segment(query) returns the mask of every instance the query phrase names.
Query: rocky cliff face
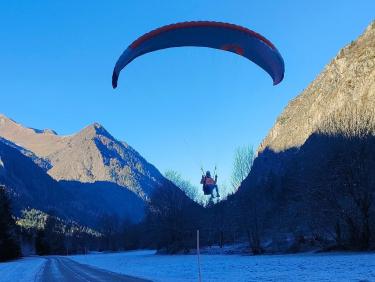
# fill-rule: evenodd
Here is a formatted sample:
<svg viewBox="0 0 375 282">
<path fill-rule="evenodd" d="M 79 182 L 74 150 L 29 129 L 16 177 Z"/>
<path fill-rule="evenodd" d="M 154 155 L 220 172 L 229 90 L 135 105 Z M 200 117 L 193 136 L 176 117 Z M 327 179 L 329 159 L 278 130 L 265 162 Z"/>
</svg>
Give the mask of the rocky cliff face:
<svg viewBox="0 0 375 282">
<path fill-rule="evenodd" d="M 374 195 L 375 133 L 375 22 L 373 22 L 359 38 L 341 50 L 316 79 L 298 96 L 290 102 L 260 146 L 252 170 L 241 186 L 237 194 L 241 198 L 250 199 L 256 196 L 263 200 L 261 206 L 255 205 L 261 221 L 273 234 L 280 232 L 292 232 L 306 234 L 311 231 L 326 234 L 327 230 L 333 234 L 339 230 L 349 239 L 362 230 L 370 230 L 366 224 L 371 221 L 366 220 L 370 199 L 369 195 Z M 353 227 L 347 222 L 354 223 Z M 375 213 L 371 214 L 375 220 Z"/>
<path fill-rule="evenodd" d="M 324 121 L 333 113 L 345 107 L 375 107 L 375 20 L 359 38 L 351 43 L 340 51 L 336 57 L 329 63 L 318 77 L 298 96 L 290 102 L 258 149 L 259 154 L 267 148 L 275 152 L 279 152 L 294 147 L 298 148 L 305 142 L 310 135 L 323 125 Z"/>
<path fill-rule="evenodd" d="M 242 186 L 259 185 L 268 179 L 270 175 L 284 175 L 288 169 L 288 165 L 309 137 L 318 132 L 323 132 L 332 134 L 339 133 L 344 134 L 353 115 L 357 112 L 357 126 L 360 122 L 361 112 L 368 112 L 375 108 L 375 22 L 373 22 L 358 39 L 342 49 L 334 59 L 328 64 L 317 78 L 299 95 L 291 101 L 277 120 L 275 124 L 263 141 L 258 149 L 258 156 L 255 161 L 252 171 Z M 367 131 L 371 131 L 371 128 L 375 128 L 375 118 L 372 125 L 366 124 Z M 332 123 L 332 116 L 335 121 Z"/>
<path fill-rule="evenodd" d="M 95 123 L 85 128 L 76 134 L 69 136 L 60 136 L 51 130 L 39 130 L 25 127 L 0 114 L 0 136 L 17 144 L 19 148 L 24 154 L 29 156 L 33 155 L 34 161 L 46 170 L 50 176 L 57 180 L 77 181 L 87 183 L 93 183 L 99 181 L 111 182 L 130 190 L 142 198 L 146 198 L 162 181 L 163 177 L 155 167 L 147 162 L 144 158 L 126 143 L 118 141 L 106 131 L 104 127 L 97 123 Z"/>
</svg>

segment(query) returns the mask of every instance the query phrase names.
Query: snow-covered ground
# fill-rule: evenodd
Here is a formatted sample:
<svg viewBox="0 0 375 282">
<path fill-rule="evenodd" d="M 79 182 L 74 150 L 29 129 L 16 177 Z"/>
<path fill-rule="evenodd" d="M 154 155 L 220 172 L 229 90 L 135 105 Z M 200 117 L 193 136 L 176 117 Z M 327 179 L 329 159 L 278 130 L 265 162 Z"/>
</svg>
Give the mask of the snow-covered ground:
<svg viewBox="0 0 375 282">
<path fill-rule="evenodd" d="M 18 260 L 12 261 L 10 262 L 0 263 L 0 282 L 33 282 L 37 279 L 38 275 L 43 269 L 46 260 L 42 258 L 36 257 L 31 257 L 29 258 L 25 258 Z"/>
<path fill-rule="evenodd" d="M 232 281 L 236 282 L 247 281 L 375 281 L 375 253 L 330 253 L 322 254 L 271 255 L 259 256 L 224 255 L 213 255 L 206 254 L 201 256 L 202 274 L 202 281 Z M 156 255 L 154 251 L 136 251 L 132 252 L 101 254 L 79 255 L 69 257 L 78 262 L 114 272 L 130 275 L 157 281 L 182 281 L 197 281 L 198 276 L 197 257 L 193 255 Z M 38 281 L 45 267 L 46 258 L 31 257 L 5 263 L 0 263 L 0 282 L 21 282 Z"/>
<path fill-rule="evenodd" d="M 375 253 L 358 254 L 354 253 L 333 253 L 328 254 L 307 254 L 285 255 L 246 256 L 234 255 L 201 255 L 202 275 L 202 281 L 233 281 L 237 282 L 246 281 L 375 281 Z M 96 254 L 75 256 L 69 257 L 76 261 L 115 272 L 146 278 L 155 281 L 197 281 L 198 274 L 197 257 L 193 255 L 155 255 L 155 251 L 136 251 L 132 252 L 105 254 Z"/>
</svg>

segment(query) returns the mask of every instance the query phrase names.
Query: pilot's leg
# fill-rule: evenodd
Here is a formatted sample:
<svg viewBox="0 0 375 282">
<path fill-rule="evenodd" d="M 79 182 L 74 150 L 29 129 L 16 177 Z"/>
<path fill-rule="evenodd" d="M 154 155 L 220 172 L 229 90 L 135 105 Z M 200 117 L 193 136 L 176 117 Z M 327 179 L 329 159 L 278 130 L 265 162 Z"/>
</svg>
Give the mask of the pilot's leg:
<svg viewBox="0 0 375 282">
<path fill-rule="evenodd" d="M 216 191 L 217 197 L 220 197 L 220 195 L 218 191 L 218 187 L 219 186 L 215 185 L 215 189 Z"/>
</svg>

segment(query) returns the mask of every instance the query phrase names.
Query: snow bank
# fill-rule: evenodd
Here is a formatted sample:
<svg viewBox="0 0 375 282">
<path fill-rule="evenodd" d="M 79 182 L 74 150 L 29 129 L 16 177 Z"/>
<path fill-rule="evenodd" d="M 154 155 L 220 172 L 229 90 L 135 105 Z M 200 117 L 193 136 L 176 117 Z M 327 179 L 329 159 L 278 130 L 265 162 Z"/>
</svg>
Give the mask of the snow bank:
<svg viewBox="0 0 375 282">
<path fill-rule="evenodd" d="M 36 257 L 32 257 L 28 258 L 24 258 L 19 260 L 3 263 L 0 263 L 0 282 L 32 282 L 37 281 L 38 274 L 42 272 L 46 260 L 42 258 Z"/>
<path fill-rule="evenodd" d="M 248 256 L 232 255 L 201 255 L 203 281 L 234 281 L 238 282 L 253 281 L 358 281 L 375 281 L 375 254 L 339 253 L 335 254 L 307 254 L 285 255 Z M 138 251 L 132 252 L 75 256 L 70 257 L 75 261 L 111 271 L 149 279 L 156 281 L 164 281 L 168 282 L 175 281 L 197 281 L 197 258 L 193 255 L 178 255 L 174 256 L 164 255 L 156 255 L 154 251 Z"/>
</svg>

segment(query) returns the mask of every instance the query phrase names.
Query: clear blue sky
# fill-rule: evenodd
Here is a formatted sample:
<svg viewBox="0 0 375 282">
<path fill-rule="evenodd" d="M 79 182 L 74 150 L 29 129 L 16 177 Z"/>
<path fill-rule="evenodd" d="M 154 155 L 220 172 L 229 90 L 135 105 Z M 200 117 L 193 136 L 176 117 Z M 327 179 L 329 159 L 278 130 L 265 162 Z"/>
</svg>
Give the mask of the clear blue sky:
<svg viewBox="0 0 375 282">
<path fill-rule="evenodd" d="M 167 169 L 175 169 L 195 184 L 199 182 L 200 165 L 210 169 L 217 163 L 221 179 L 228 182 L 232 164 L 233 151 L 237 146 L 251 144 L 256 148 L 289 101 L 303 90 L 342 47 L 358 36 L 375 17 L 375 0 L 353 1 L 252 1 L 248 0 L 234 1 L 149 1 L 0 1 L 0 112 L 27 126 L 38 128 L 53 128 L 60 134 L 71 134 L 96 121 L 102 124 L 118 139 L 125 140 L 163 172 Z M 229 22 L 245 26 L 262 34 L 272 41 L 283 55 L 286 66 L 285 80 L 275 88 L 269 76 L 254 64 L 236 55 L 204 48 L 179 48 L 156 52 L 137 59 L 123 72 L 116 92 L 111 87 L 111 75 L 114 64 L 121 52 L 136 38 L 146 32 L 162 25 L 188 20 L 211 20 Z M 211 113 L 203 112 L 203 108 L 211 107 Z"/>
</svg>

